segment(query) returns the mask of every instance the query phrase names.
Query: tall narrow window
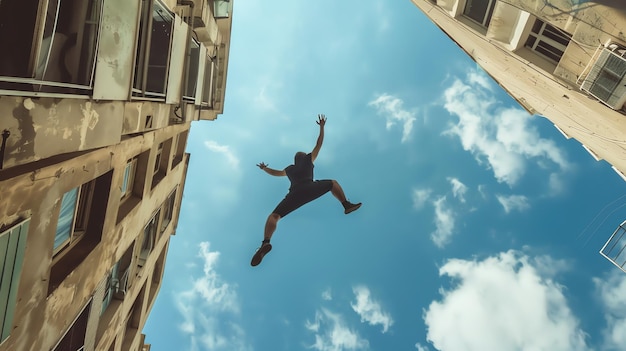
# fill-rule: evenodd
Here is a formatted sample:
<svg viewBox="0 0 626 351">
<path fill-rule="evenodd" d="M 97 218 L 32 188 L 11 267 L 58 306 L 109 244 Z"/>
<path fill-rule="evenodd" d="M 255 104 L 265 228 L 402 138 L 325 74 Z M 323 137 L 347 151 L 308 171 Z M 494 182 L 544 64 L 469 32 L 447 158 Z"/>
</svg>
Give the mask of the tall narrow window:
<svg viewBox="0 0 626 351">
<path fill-rule="evenodd" d="M 558 63 L 563 55 L 571 39 L 571 35 L 568 33 L 540 20 L 536 19 L 525 45 L 539 55 L 554 63 Z"/>
<path fill-rule="evenodd" d="M 137 159 L 136 157 L 127 161 L 124 170 L 123 179 L 121 187 L 121 198 L 124 199 L 131 195 L 132 193 L 135 176 L 137 165 Z"/>
<path fill-rule="evenodd" d="M 164 211 L 163 218 L 161 226 L 161 233 L 163 233 L 171 221 L 173 216 L 173 212 L 175 203 L 176 191 L 173 191 L 168 197 L 165 202 L 163 208 L 164 206 Z"/>
<path fill-rule="evenodd" d="M 81 239 L 86 230 L 95 182 L 94 180 L 79 187 L 72 189 L 63 195 L 61 202 L 61 207 L 58 219 L 53 249 L 55 255 L 67 247 L 73 245 Z"/>
<path fill-rule="evenodd" d="M 484 27 L 488 27 L 495 7 L 496 0 L 467 0 L 464 10 L 464 15 Z"/>
<path fill-rule="evenodd" d="M 167 10 L 167 8 L 158 1 L 152 2 L 152 0 L 142 0 L 142 16 L 140 22 L 140 37 L 139 41 L 135 71 L 134 92 L 136 96 L 144 96 L 142 95 L 161 97 L 165 96 L 168 75 L 174 17 L 172 13 Z"/>
<path fill-rule="evenodd" d="M 23 261 L 30 218 L 0 233 L 0 344 L 10 335 L 13 325 L 13 320 L 19 283 Z"/>
<path fill-rule="evenodd" d="M 153 172 L 155 174 L 159 171 L 161 164 L 161 160 L 163 152 L 163 148 L 164 144 L 162 141 L 158 146 L 156 155 L 155 160 Z"/>
<path fill-rule="evenodd" d="M 197 41 L 192 38 L 191 37 L 189 45 L 191 46 L 191 53 L 187 61 L 186 84 L 184 94 L 184 98 L 191 101 L 195 100 L 197 82 L 198 82 L 199 57 L 200 51 L 200 47 Z"/>
<path fill-rule="evenodd" d="M 140 265 L 143 266 L 149 255 L 152 251 L 154 247 L 156 240 L 157 228 L 160 216 L 160 210 L 155 213 L 155 214 L 150 220 L 144 228 L 141 250 L 140 255 Z"/>
</svg>

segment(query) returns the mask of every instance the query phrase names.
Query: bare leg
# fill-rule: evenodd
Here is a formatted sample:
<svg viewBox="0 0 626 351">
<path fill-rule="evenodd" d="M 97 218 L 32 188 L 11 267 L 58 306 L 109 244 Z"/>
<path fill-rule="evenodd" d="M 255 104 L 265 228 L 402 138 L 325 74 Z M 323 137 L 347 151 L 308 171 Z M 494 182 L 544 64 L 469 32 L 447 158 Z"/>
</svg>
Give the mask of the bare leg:
<svg viewBox="0 0 626 351">
<path fill-rule="evenodd" d="M 336 180 L 332 180 L 333 185 L 331 189 L 332 194 L 339 200 L 344 208 L 344 213 L 347 214 L 352 212 L 358 209 L 361 205 L 361 203 L 354 204 L 348 201 L 347 200 L 344 192 L 342 188 Z"/>
<path fill-rule="evenodd" d="M 342 188 L 339 183 L 335 180 L 332 180 L 333 185 L 331 189 L 331 193 L 342 203 L 346 202 L 346 197 Z"/>
<path fill-rule="evenodd" d="M 271 238 L 276 228 L 278 220 L 282 217 L 281 216 L 275 213 L 271 213 L 268 217 L 265 226 L 264 237 L 264 241 L 269 241 Z"/>
</svg>

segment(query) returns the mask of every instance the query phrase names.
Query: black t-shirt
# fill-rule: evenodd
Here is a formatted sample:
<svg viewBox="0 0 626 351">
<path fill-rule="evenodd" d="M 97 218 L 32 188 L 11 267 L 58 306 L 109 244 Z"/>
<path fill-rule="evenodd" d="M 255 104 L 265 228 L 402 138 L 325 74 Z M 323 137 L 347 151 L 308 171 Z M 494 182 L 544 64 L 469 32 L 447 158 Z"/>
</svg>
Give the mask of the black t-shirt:
<svg viewBox="0 0 626 351">
<path fill-rule="evenodd" d="M 313 180 L 313 170 L 314 166 L 312 160 L 312 156 L 309 152 L 309 154 L 303 155 L 299 157 L 296 157 L 295 164 L 288 166 L 285 171 L 291 183 L 290 191 L 299 185 L 312 182 Z"/>
</svg>

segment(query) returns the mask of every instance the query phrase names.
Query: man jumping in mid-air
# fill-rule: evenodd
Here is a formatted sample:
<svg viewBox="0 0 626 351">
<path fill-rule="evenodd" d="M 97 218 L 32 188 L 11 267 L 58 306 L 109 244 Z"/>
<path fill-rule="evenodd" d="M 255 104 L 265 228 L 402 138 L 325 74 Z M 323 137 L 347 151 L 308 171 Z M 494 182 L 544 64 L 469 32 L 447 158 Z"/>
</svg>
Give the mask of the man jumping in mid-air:
<svg viewBox="0 0 626 351">
<path fill-rule="evenodd" d="M 270 168 L 263 162 L 256 165 L 270 175 L 277 176 L 287 176 L 291 183 L 288 193 L 268 217 L 265 225 L 264 236 L 261 247 L 257 250 L 252 259 L 251 264 L 253 266 L 260 264 L 264 256 L 271 251 L 272 247 L 270 240 L 276 228 L 277 222 L 291 212 L 307 203 L 316 199 L 330 191 L 343 205 L 345 214 L 351 213 L 360 207 L 361 203 L 354 204 L 348 201 L 341 187 L 337 181 L 333 180 L 313 180 L 313 164 L 319 152 L 323 142 L 324 136 L 324 127 L 326 122 L 326 118 L 323 114 L 319 114 L 316 122 L 320 127 L 319 135 L 315 146 L 311 153 L 297 152 L 295 156 L 295 163 L 282 170 L 278 170 Z"/>
</svg>

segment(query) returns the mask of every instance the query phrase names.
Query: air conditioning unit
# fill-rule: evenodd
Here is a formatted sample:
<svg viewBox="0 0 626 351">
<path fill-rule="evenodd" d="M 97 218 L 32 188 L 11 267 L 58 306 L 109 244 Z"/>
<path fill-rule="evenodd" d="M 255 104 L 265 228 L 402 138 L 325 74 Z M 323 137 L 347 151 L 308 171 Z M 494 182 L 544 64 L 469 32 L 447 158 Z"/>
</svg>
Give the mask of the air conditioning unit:
<svg viewBox="0 0 626 351">
<path fill-rule="evenodd" d="M 622 108 L 626 102 L 626 59 L 622 56 L 626 56 L 626 49 L 618 44 L 609 42 L 605 46 L 601 48 L 596 60 L 593 64 L 587 76 L 582 83 L 580 88 L 596 98 L 614 110 L 618 110 Z"/>
</svg>

